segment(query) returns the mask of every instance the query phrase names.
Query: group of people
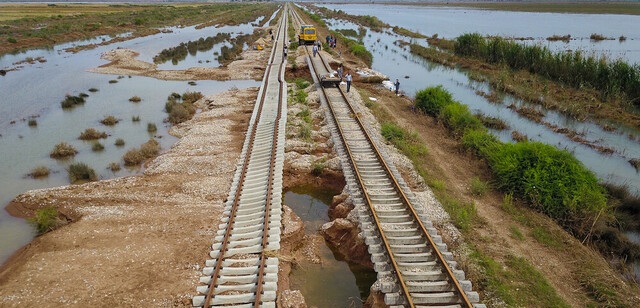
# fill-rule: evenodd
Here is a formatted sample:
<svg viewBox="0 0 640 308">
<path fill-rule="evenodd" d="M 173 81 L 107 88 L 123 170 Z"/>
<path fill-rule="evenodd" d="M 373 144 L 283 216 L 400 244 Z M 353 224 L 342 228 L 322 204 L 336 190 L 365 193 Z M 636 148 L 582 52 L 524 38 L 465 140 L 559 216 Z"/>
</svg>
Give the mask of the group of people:
<svg viewBox="0 0 640 308">
<path fill-rule="evenodd" d="M 326 42 L 329 47 L 334 48 L 336 47 L 337 39 L 332 35 L 328 35 L 326 38 Z"/>
</svg>

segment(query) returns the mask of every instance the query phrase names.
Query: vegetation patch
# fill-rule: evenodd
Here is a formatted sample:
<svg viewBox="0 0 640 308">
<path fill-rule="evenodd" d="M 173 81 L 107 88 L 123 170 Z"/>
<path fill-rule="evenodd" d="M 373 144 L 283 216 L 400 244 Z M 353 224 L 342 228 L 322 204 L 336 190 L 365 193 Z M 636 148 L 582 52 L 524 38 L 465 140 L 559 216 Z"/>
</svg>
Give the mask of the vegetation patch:
<svg viewBox="0 0 640 308">
<path fill-rule="evenodd" d="M 78 96 L 66 95 L 64 100 L 62 101 L 61 102 L 61 106 L 63 109 L 67 109 L 72 108 L 78 105 L 81 105 L 85 103 L 85 99 L 82 97 Z"/>
<path fill-rule="evenodd" d="M 33 168 L 29 174 L 28 175 L 33 178 L 41 178 L 46 177 L 50 174 L 50 170 L 48 167 L 44 166 L 39 166 L 34 168 Z"/>
<path fill-rule="evenodd" d="M 76 163 L 72 164 L 67 168 L 69 179 L 72 184 L 93 181 L 97 180 L 97 176 L 94 170 L 85 163 Z"/>
<path fill-rule="evenodd" d="M 490 187 L 488 183 L 484 181 L 477 177 L 474 177 L 471 182 L 470 185 L 470 189 L 471 193 L 475 196 L 482 196 L 486 194 Z"/>
<path fill-rule="evenodd" d="M 39 235 L 43 234 L 47 232 L 52 231 L 61 226 L 67 222 L 58 217 L 58 213 L 57 209 L 53 206 L 48 206 L 37 210 L 36 209 L 34 217 L 27 220 L 36 230 Z"/>
<path fill-rule="evenodd" d="M 93 143 L 92 147 L 92 151 L 96 152 L 103 151 L 104 149 L 104 144 L 103 146 L 100 142 L 97 142 Z"/>
<path fill-rule="evenodd" d="M 118 123 L 119 121 L 119 119 L 115 118 L 116 117 L 110 115 L 108 116 L 107 116 L 99 122 L 103 124 L 103 125 L 112 126 Z"/>
<path fill-rule="evenodd" d="M 157 131 L 157 127 L 155 123 L 147 123 L 147 132 L 152 133 L 158 132 Z"/>
<path fill-rule="evenodd" d="M 140 148 L 130 150 L 125 153 L 123 157 L 126 166 L 132 166 L 139 165 L 147 159 L 154 157 L 158 155 L 160 151 L 160 145 L 155 139 L 151 139 L 140 146 Z"/>
<path fill-rule="evenodd" d="M 493 292 L 510 307 L 529 307 L 533 306 L 550 307 L 570 307 L 556 292 L 542 274 L 525 259 L 517 256 L 509 255 L 504 264 L 502 264 L 488 256 L 475 249 L 470 257 L 481 267 L 483 274 L 481 279 L 473 282 L 480 284 L 483 289 Z"/>
<path fill-rule="evenodd" d="M 185 43 L 181 43 L 178 46 L 162 50 L 160 53 L 153 58 L 154 63 L 159 64 L 171 61 L 174 65 L 183 60 L 189 55 L 194 56 L 199 52 L 211 50 L 215 44 L 230 40 L 231 37 L 229 33 L 219 33 L 213 37 L 200 38 L 195 41 L 189 41 Z"/>
<path fill-rule="evenodd" d="M 138 96 L 131 96 L 133 97 L 129 98 L 129 101 L 132 102 L 137 103 L 143 100 Z"/>
<path fill-rule="evenodd" d="M 175 93 L 169 96 L 165 105 L 165 111 L 169 114 L 168 121 L 172 124 L 178 124 L 186 121 L 190 119 L 194 115 L 196 111 L 196 107 L 194 104 L 196 101 L 203 97 L 202 93 L 198 92 L 186 92 L 182 95 Z"/>
<path fill-rule="evenodd" d="M 109 137 L 108 136 L 107 134 L 108 133 L 99 131 L 94 128 L 88 128 L 80 134 L 79 139 L 84 140 L 96 140 Z"/>
<path fill-rule="evenodd" d="M 108 168 L 113 172 L 119 171 L 121 168 L 120 164 L 116 162 L 111 162 L 113 163 L 110 163 Z"/>
<path fill-rule="evenodd" d="M 32 118 L 28 120 L 28 126 L 31 127 L 36 127 L 37 125 L 37 120 Z"/>
<path fill-rule="evenodd" d="M 612 62 L 607 61 L 605 57 L 585 56 L 579 51 L 571 51 L 559 53 L 554 53 L 545 47 L 536 45 L 527 46 L 498 37 L 485 38 L 477 33 L 460 35 L 456 40 L 454 50 L 457 55 L 475 57 L 490 63 L 504 64 L 515 70 L 526 70 L 532 73 L 541 75 L 547 78 L 564 83 L 577 88 L 587 87 L 599 90 L 606 97 L 620 95 L 624 95 L 628 101 L 636 106 L 640 106 L 640 65 L 631 65 L 619 59 Z"/>
<path fill-rule="evenodd" d="M 50 157 L 56 159 L 62 159 L 71 157 L 76 155 L 78 152 L 73 146 L 65 142 L 61 142 L 54 146 L 54 148 L 50 153 Z"/>
<path fill-rule="evenodd" d="M 117 140 L 116 138 L 114 145 L 120 147 L 125 145 L 125 143 L 124 139 L 120 138 L 118 138 Z"/>
</svg>

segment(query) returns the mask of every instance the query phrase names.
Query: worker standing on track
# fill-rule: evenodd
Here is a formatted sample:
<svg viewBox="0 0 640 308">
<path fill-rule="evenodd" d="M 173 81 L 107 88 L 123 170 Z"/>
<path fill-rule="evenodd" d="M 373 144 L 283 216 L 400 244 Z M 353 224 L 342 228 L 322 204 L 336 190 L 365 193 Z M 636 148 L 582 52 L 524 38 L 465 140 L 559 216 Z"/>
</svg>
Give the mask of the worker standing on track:
<svg viewBox="0 0 640 308">
<path fill-rule="evenodd" d="M 318 48 L 316 44 L 314 44 L 312 48 L 313 52 L 313 56 L 316 57 L 316 55 L 318 52 Z"/>
<path fill-rule="evenodd" d="M 350 92 L 350 88 L 352 80 L 352 77 L 350 73 L 348 71 L 345 76 L 346 80 L 347 88 L 346 92 L 348 92 L 346 93 Z"/>
</svg>

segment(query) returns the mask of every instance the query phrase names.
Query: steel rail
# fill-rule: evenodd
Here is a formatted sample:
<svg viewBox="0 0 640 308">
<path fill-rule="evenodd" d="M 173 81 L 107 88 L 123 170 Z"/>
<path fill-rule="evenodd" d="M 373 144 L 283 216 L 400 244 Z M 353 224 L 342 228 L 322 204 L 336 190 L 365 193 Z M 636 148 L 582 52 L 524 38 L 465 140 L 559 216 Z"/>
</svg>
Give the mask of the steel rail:
<svg viewBox="0 0 640 308">
<path fill-rule="evenodd" d="M 339 93 L 352 114 L 354 119 L 360 128 L 372 149 L 374 154 L 383 167 L 384 171 L 392 182 L 394 189 L 400 196 L 402 201 L 405 205 L 418 225 L 421 231 L 436 254 L 436 258 L 446 272 L 449 281 L 453 284 L 455 289 L 464 305 L 468 307 L 474 307 L 466 293 L 456 278 L 451 268 L 448 264 L 428 231 L 403 190 L 395 177 L 392 173 L 388 165 L 359 117 L 350 103 L 342 89 L 338 87 Z M 357 166 L 351 158 L 351 163 L 357 176 L 358 183 L 364 192 L 365 202 L 369 208 L 378 230 L 381 234 L 382 240 L 388 254 L 404 295 L 410 307 L 416 307 L 393 254 L 389 243 L 380 223 L 378 216 L 368 195 L 365 191 L 365 186 Z M 344 145 L 349 157 L 353 157 L 350 147 L 344 135 L 342 128 L 339 123 L 332 105 L 328 103 L 329 108 Z M 325 70 L 330 73 L 331 69 L 325 61 L 322 55 L 318 53 Z M 328 96 L 324 87 L 321 87 L 325 99 L 329 102 Z M 313 65 L 316 72 L 314 61 L 308 61 Z M 306 52 L 310 56 L 309 49 L 305 47 Z M 302 22 L 301 18 L 297 16 L 300 23 Z"/>
<path fill-rule="evenodd" d="M 220 273 L 227 248 L 230 241 L 231 231 L 233 228 L 242 190 L 244 186 L 244 181 L 247 171 L 253 148 L 258 126 L 258 122 L 261 116 L 267 94 L 268 82 L 265 82 L 260 101 L 255 123 L 252 128 L 249 141 L 249 146 L 246 153 L 239 181 L 239 185 L 234 196 L 234 200 L 222 243 L 210 284 L 203 307 L 210 307 Z M 263 284 L 264 270 L 266 266 L 266 258 L 264 251 L 268 243 L 269 218 L 269 214 L 271 203 L 272 188 L 276 149 L 278 134 L 277 128 L 281 117 L 281 112 L 283 92 L 283 81 L 280 75 L 278 79 L 280 86 L 278 105 L 278 112 L 274 123 L 275 131 L 272 140 L 273 141 L 270 161 L 265 210 L 265 215 L 263 223 L 262 244 L 263 249 L 260 254 L 260 260 L 258 279 L 256 287 L 254 307 L 259 307 L 261 304 L 261 297 Z M 268 76 L 274 63 L 275 55 L 278 51 L 277 40 L 274 44 L 267 68 L 265 76 Z M 278 32 L 278 38 L 281 34 L 281 29 L 284 22 L 281 22 Z M 283 67 L 280 64 L 280 73 Z"/>
</svg>

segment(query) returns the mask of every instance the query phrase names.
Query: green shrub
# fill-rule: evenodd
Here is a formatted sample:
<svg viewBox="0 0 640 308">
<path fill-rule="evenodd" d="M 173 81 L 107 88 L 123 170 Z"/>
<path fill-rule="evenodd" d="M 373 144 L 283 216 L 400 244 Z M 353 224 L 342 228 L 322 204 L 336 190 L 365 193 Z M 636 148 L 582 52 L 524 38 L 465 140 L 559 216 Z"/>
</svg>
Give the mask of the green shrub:
<svg viewBox="0 0 640 308">
<path fill-rule="evenodd" d="M 321 160 L 313 163 L 311 171 L 311 174 L 315 176 L 320 176 L 323 172 L 326 166 L 325 165 L 323 160 Z"/>
<path fill-rule="evenodd" d="M 34 226 L 36 230 L 39 235 L 51 231 L 64 224 L 64 221 L 58 218 L 58 212 L 56 208 L 52 206 L 49 206 L 42 208 L 35 211 L 35 217 L 28 219 L 29 223 Z"/>
<path fill-rule="evenodd" d="M 387 141 L 392 142 L 398 140 L 403 140 L 405 137 L 405 131 L 401 128 L 398 126 L 394 124 L 389 122 L 386 122 L 381 124 L 381 133 L 382 135 Z"/>
<path fill-rule="evenodd" d="M 496 176 L 496 183 L 498 187 L 506 191 L 522 196 L 533 206 L 553 218 L 560 221 L 587 219 L 596 215 L 601 211 L 607 209 L 606 199 L 604 190 L 599 184 L 594 174 L 583 166 L 580 162 L 567 151 L 559 150 L 552 146 L 537 142 L 522 142 L 514 144 L 504 144 L 486 153 L 492 170 Z"/>
<path fill-rule="evenodd" d="M 491 134 L 485 129 L 478 129 L 474 130 L 470 130 L 466 131 L 461 140 L 462 145 L 466 148 L 474 151 L 478 155 L 485 157 L 492 151 L 497 147 L 501 145 L 501 143 L 495 136 Z"/>
<path fill-rule="evenodd" d="M 429 87 L 425 89 L 421 90 L 416 93 L 415 104 L 416 108 L 420 109 L 430 115 L 434 116 L 438 116 L 442 108 L 447 105 L 451 104 L 453 100 L 451 93 L 446 90 L 440 85 L 435 87 Z"/>
<path fill-rule="evenodd" d="M 306 92 L 302 90 L 298 90 L 295 95 L 295 99 L 296 103 L 304 104 L 306 103 L 306 99 L 308 96 L 308 94 Z"/>
<path fill-rule="evenodd" d="M 95 140 L 103 138 L 107 138 L 108 136 L 106 132 L 101 132 L 93 128 L 86 128 L 85 131 L 80 134 L 79 139 L 84 140 Z"/>
<path fill-rule="evenodd" d="M 8 39 L 7 37 L 7 42 L 14 44 L 18 42 L 17 41 L 15 38 L 11 37 L 9 37 Z"/>
<path fill-rule="evenodd" d="M 157 128 L 156 124 L 152 123 L 148 123 L 147 126 L 147 132 L 152 133 L 157 132 Z"/>
<path fill-rule="evenodd" d="M 476 117 L 469 111 L 467 106 L 457 102 L 446 105 L 442 108 L 439 117 L 450 130 L 456 135 L 460 136 L 467 130 L 474 130 L 481 129 L 484 127 L 479 119 Z"/>
<path fill-rule="evenodd" d="M 55 159 L 59 159 L 66 158 L 73 156 L 79 152 L 71 145 L 67 143 L 63 142 L 60 143 L 54 146 L 54 148 L 50 153 L 50 157 Z"/>
<path fill-rule="evenodd" d="M 97 180 L 97 176 L 94 170 L 84 163 L 74 163 L 69 166 L 68 172 L 69 178 L 71 183 L 93 181 Z"/>
</svg>

